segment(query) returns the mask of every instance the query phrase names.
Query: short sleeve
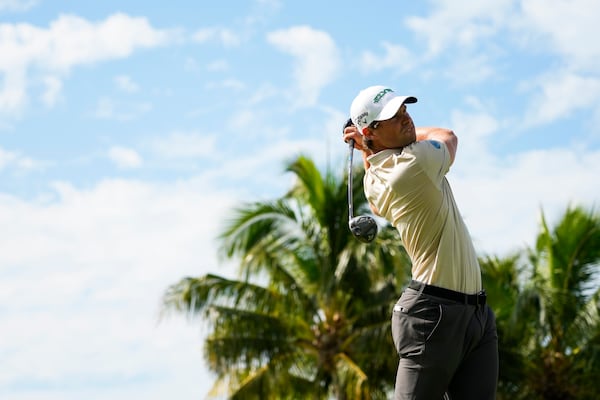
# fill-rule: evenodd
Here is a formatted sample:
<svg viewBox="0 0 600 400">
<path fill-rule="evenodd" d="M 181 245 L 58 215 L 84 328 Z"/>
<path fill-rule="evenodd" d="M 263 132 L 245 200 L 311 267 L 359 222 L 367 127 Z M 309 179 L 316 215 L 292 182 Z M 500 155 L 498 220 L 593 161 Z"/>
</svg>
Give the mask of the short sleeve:
<svg viewBox="0 0 600 400">
<path fill-rule="evenodd" d="M 404 150 L 413 154 L 417 162 L 430 179 L 437 184 L 441 183 L 444 177 L 449 170 L 451 164 L 451 160 L 449 152 L 446 146 L 443 142 L 432 140 L 426 140 L 422 141 L 416 142 Z"/>
</svg>

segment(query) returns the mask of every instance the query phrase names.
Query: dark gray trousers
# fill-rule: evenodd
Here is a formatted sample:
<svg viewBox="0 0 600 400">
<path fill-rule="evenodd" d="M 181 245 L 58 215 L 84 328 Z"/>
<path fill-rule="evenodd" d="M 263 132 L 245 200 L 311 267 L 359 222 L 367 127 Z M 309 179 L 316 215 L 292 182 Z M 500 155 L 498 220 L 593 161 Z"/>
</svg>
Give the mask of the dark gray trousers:
<svg viewBox="0 0 600 400">
<path fill-rule="evenodd" d="M 495 400 L 498 375 L 498 362 L 497 335 L 494 314 L 487 304 L 482 306 L 467 305 L 422 293 L 407 287 L 394 307 L 392 319 L 392 334 L 396 349 L 400 357 L 395 386 L 395 400 L 441 400 L 446 392 L 453 400 Z"/>
</svg>

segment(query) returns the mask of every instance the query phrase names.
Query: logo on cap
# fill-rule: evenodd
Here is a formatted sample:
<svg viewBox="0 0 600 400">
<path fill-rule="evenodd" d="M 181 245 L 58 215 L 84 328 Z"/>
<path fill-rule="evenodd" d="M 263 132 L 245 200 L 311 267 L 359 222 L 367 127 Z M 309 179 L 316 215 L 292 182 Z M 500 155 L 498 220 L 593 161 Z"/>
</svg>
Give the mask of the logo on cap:
<svg viewBox="0 0 600 400">
<path fill-rule="evenodd" d="M 356 119 L 360 125 L 362 125 L 366 124 L 367 120 L 368 112 L 365 111 L 356 118 Z"/>
<path fill-rule="evenodd" d="M 381 91 L 374 97 L 373 101 L 374 103 L 378 103 L 385 95 L 386 94 L 390 92 L 393 92 L 393 90 L 389 88 L 386 88 Z"/>
</svg>

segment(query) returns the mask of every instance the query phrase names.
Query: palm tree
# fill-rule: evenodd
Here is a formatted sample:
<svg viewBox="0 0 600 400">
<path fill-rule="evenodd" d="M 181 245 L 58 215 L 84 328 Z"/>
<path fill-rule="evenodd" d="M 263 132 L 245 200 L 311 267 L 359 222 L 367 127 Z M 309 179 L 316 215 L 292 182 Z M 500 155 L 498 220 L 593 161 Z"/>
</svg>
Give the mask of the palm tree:
<svg viewBox="0 0 600 400">
<path fill-rule="evenodd" d="M 393 386 L 397 361 L 390 335 L 390 310 L 409 274 L 410 263 L 395 230 L 383 223 L 375 245 L 361 243 L 352 237 L 347 226 L 348 215 L 346 177 L 338 178 L 330 170 L 323 176 L 310 159 L 300 156 L 285 169 L 295 175 L 297 181 L 286 195 L 273 201 L 251 203 L 237 209 L 220 236 L 222 256 L 240 260 L 240 279 L 233 280 L 214 275 L 185 278 L 170 287 L 163 298 L 166 309 L 200 314 L 211 323 L 204 347 L 208 367 L 218 375 L 213 394 L 226 387 L 230 399 L 292 399 L 303 398 L 326 399 L 387 399 Z M 357 213 L 367 213 L 367 206 L 359 180 L 353 189 Z"/>
<path fill-rule="evenodd" d="M 497 318 L 500 354 L 500 398 L 557 400 L 574 399 L 600 399 L 600 386 L 597 381 L 600 371 L 600 292 L 598 278 L 600 258 L 600 216 L 579 207 L 569 207 L 556 226 L 551 229 L 542 213 L 541 225 L 535 246 L 524 253 L 522 257 L 514 255 L 503 260 L 488 257 L 482 264 L 486 289 L 497 293 L 490 296 Z"/>
<path fill-rule="evenodd" d="M 482 272 L 482 281 L 488 295 L 488 303 L 495 313 L 498 336 L 498 346 L 500 366 L 497 396 L 498 400 L 513 400 L 519 398 L 520 389 L 523 385 L 522 378 L 526 358 L 522 352 L 524 345 L 523 341 L 527 336 L 526 330 L 527 326 L 515 317 L 516 313 L 514 311 L 518 304 L 521 291 L 520 280 L 526 270 L 519 264 L 520 254 L 516 253 L 502 258 L 491 256 L 479 259 Z"/>
</svg>

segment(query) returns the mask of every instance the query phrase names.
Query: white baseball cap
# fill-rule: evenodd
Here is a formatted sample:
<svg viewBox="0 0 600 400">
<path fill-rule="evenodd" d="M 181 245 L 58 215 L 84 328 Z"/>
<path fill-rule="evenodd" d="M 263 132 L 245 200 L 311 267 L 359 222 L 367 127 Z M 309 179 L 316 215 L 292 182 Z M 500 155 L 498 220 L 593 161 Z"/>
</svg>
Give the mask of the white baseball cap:
<svg viewBox="0 0 600 400">
<path fill-rule="evenodd" d="M 350 115 L 353 123 L 358 129 L 360 133 L 364 133 L 364 129 L 370 125 L 373 121 L 381 121 L 389 119 L 393 117 L 404 103 L 417 103 L 417 98 L 410 96 L 399 96 L 391 89 L 385 86 L 378 85 L 369 87 L 360 91 L 353 101 L 351 106 Z"/>
</svg>

